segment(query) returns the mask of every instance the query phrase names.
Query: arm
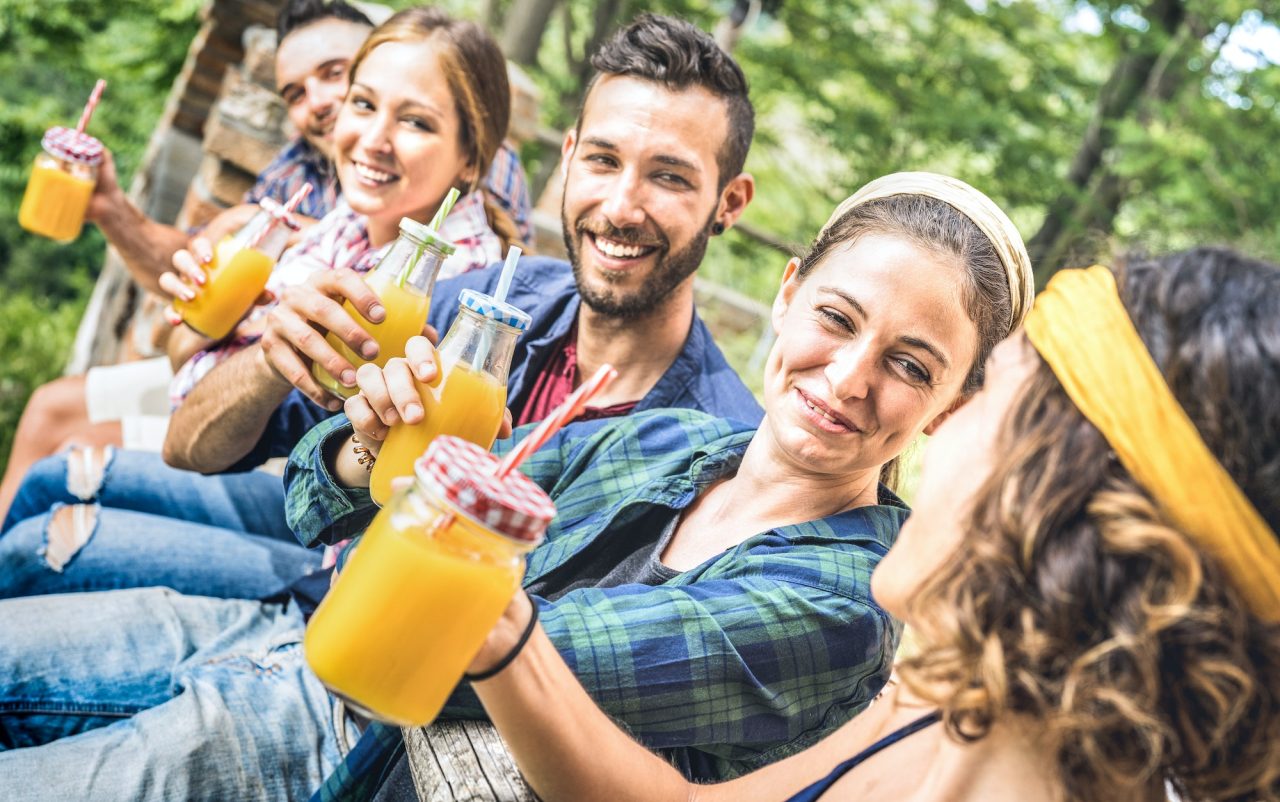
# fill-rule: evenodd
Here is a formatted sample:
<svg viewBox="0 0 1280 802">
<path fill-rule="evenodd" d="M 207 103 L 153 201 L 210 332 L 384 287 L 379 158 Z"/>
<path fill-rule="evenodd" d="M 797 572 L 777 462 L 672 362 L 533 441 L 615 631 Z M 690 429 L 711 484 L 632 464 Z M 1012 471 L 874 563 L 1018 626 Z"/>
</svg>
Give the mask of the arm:
<svg viewBox="0 0 1280 802">
<path fill-rule="evenodd" d="M 170 269 L 172 254 L 188 246 L 188 235 L 180 229 L 154 221 L 135 206 L 119 185 L 112 154 L 107 151 L 85 218 L 97 224 L 110 243 L 118 252 L 135 281 L 150 292 L 162 293 L 158 278 Z M 206 236 L 214 241 L 244 225 L 258 208 L 253 205 L 240 205 L 221 212 L 206 226 Z"/>
<path fill-rule="evenodd" d="M 855 546 L 823 545 L 791 546 L 771 537 L 743 554 L 740 549 L 667 585 L 578 589 L 552 602 L 540 600 L 541 623 L 554 646 L 596 703 L 647 747 L 670 750 L 698 776 L 724 776 L 758 767 L 797 751 L 844 722 L 871 700 L 888 677 L 897 631 L 886 614 L 872 604 L 823 588 L 865 576 L 867 558 Z M 451 698 L 445 713 L 458 718 L 477 717 L 470 686 L 463 685 Z"/>
<path fill-rule="evenodd" d="M 376 353 L 376 341 L 343 309 L 342 302 L 348 299 L 368 319 L 379 321 L 386 315 L 376 294 L 353 271 L 342 269 L 317 272 L 304 284 L 286 288 L 279 304 L 268 315 L 263 339 L 226 360 L 196 385 L 175 414 L 165 441 L 164 459 L 176 467 L 205 472 L 223 471 L 250 451 L 261 436 L 276 407 L 284 400 L 291 387 L 297 387 L 316 403 L 332 412 L 341 408 L 341 403 L 313 380 L 309 368 L 315 360 L 336 376 L 349 375 L 346 384 L 354 385 L 354 367 L 326 342 L 323 332 L 334 332 L 356 352 Z"/>
<path fill-rule="evenodd" d="M 732 781 L 714 785 L 696 785 L 685 780 L 674 767 L 633 740 L 598 707 L 564 661 L 540 625 L 512 663 L 493 678 L 474 684 L 475 691 L 509 748 L 522 773 L 541 799 L 550 801 L 588 799 L 688 802 L 733 802 L 744 799 L 786 799 L 819 778 L 847 754 L 843 738 L 830 738 L 792 757 Z M 530 617 L 528 596 L 517 594 L 468 670 L 472 673 L 482 672 L 510 652 Z"/>
<path fill-rule="evenodd" d="M 164 460 L 173 467 L 210 473 L 224 470 L 245 455 L 263 434 L 274 411 L 287 396 L 292 386 L 267 364 L 260 345 L 253 344 L 238 352 L 219 365 L 200 381 L 173 415 L 163 449 Z"/>
</svg>

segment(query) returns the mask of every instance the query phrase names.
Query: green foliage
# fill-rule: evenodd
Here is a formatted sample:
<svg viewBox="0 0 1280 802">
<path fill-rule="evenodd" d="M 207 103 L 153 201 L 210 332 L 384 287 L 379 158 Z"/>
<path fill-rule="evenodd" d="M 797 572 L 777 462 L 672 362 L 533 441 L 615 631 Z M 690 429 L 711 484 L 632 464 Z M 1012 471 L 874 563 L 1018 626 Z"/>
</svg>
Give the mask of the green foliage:
<svg viewBox="0 0 1280 802">
<path fill-rule="evenodd" d="M 5 366 L 0 375 L 0 455 L 4 455 L 0 467 L 0 473 L 8 457 L 17 424 L 30 393 L 38 386 L 58 376 L 72 344 L 76 325 L 85 305 L 81 301 L 57 303 L 32 297 L 24 293 L 7 294 L 0 304 L 0 349 L 5 355 Z"/>
<path fill-rule="evenodd" d="M 0 0 L 0 139 L 0 280 L 5 288 L 0 305 L 0 343 L 4 344 L 5 362 L 0 374 L 0 454 L 6 459 L 17 420 L 31 390 L 59 374 L 66 361 L 77 324 L 103 257 L 105 242 L 92 225 L 73 244 L 61 245 L 23 231 L 15 220 L 30 167 L 45 129 L 55 125 L 74 126 L 97 77 L 109 83 L 88 130 L 112 149 L 122 176 L 128 177 L 136 167 L 199 24 L 200 0 L 117 0 L 109 4 L 90 0 Z"/>
</svg>

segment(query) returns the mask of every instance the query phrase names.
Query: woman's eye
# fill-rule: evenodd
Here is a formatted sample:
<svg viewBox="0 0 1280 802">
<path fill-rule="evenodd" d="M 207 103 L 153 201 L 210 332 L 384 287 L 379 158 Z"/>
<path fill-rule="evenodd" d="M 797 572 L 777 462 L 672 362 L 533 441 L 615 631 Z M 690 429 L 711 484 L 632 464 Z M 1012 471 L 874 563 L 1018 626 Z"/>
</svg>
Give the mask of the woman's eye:
<svg viewBox="0 0 1280 802">
<path fill-rule="evenodd" d="M 430 132 L 434 131 L 433 126 L 425 120 L 420 118 L 406 118 L 405 123 L 418 130 L 426 132 Z"/>
<path fill-rule="evenodd" d="M 367 100 L 363 98 L 353 98 L 351 101 L 351 105 L 356 108 L 363 111 L 368 111 L 373 109 L 373 105 Z"/>
<path fill-rule="evenodd" d="M 914 381 L 921 383 L 927 383 L 930 379 L 928 372 L 915 362 L 907 359 L 897 359 L 895 360 L 906 374 Z"/>
<path fill-rule="evenodd" d="M 853 326 L 849 319 L 842 314 L 832 309 L 825 307 L 819 307 L 817 311 L 828 322 L 842 329 L 849 331 L 853 331 Z"/>
</svg>

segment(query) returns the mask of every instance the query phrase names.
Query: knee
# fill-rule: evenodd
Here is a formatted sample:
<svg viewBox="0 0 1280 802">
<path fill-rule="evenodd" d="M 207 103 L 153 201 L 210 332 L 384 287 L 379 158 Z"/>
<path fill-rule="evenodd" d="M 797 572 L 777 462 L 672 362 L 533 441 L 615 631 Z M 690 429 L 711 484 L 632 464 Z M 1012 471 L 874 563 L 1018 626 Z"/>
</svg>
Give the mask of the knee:
<svg viewBox="0 0 1280 802">
<path fill-rule="evenodd" d="M 46 568 L 60 573 L 90 540 L 96 530 L 100 509 L 97 504 L 76 504 L 61 506 L 54 510 L 49 517 L 41 553 Z"/>
<path fill-rule="evenodd" d="M 90 541 L 96 532 L 101 510 L 97 505 L 87 504 L 59 505 L 49 514 L 29 518 L 15 525 L 0 541 L 0 598 L 42 594 L 53 590 L 47 584 L 52 574 L 61 574 Z"/>
<path fill-rule="evenodd" d="M 71 500 L 78 501 L 91 501 L 96 497 L 102 486 L 108 465 L 114 456 L 114 450 L 109 447 L 72 447 L 63 453 L 39 460 L 25 474 L 13 501 L 7 519 L 11 524 L 48 511 L 55 503 Z"/>
<path fill-rule="evenodd" d="M 23 414 L 23 422 L 42 431 L 60 430 L 74 423 L 88 420 L 87 403 L 85 398 L 83 377 L 73 376 L 56 379 L 36 388 L 29 399 Z"/>
</svg>

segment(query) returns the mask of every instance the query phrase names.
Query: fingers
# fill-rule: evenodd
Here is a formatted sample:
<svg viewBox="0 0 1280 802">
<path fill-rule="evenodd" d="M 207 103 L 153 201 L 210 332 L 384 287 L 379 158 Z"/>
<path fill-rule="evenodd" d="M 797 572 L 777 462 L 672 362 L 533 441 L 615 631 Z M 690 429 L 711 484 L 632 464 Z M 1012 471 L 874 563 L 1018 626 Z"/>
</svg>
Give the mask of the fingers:
<svg viewBox="0 0 1280 802">
<path fill-rule="evenodd" d="M 377 343 L 341 304 L 344 299 L 356 302 L 355 296 L 361 296 L 362 303 L 370 297 L 380 313 L 377 322 L 385 318 L 385 312 L 376 296 L 353 271 L 335 270 L 313 276 L 307 283 L 286 288 L 281 299 L 282 305 L 288 306 L 309 323 L 334 334 L 356 353 L 367 359 L 376 358 L 378 351 Z"/>
<path fill-rule="evenodd" d="M 420 381 L 434 387 L 439 376 L 438 355 L 435 348 L 426 336 L 416 336 L 411 338 L 406 342 L 405 349 L 406 359 L 416 378 Z"/>
<path fill-rule="evenodd" d="M 355 382 L 355 373 L 351 366 L 327 345 L 317 331 L 279 307 L 271 313 L 261 342 L 267 361 L 277 373 L 317 404 L 331 411 L 341 409 L 342 403 L 314 380 L 309 369 L 310 362 L 318 361 L 326 370 L 333 365 L 333 372 L 341 378 L 351 379 L 343 383 L 352 386 Z M 317 360 L 311 351 L 329 354 Z"/>
<path fill-rule="evenodd" d="M 428 339 L 433 345 L 438 345 L 440 340 L 439 334 L 436 328 L 429 323 L 424 323 L 422 335 Z"/>
<path fill-rule="evenodd" d="M 371 363 L 366 363 L 357 372 L 357 384 L 360 389 L 359 395 L 365 399 L 365 404 L 383 427 L 398 424 L 401 419 L 386 384 L 383 371 Z"/>
<path fill-rule="evenodd" d="M 208 264 L 213 261 L 214 253 L 212 245 L 210 241 L 203 237 L 194 237 L 189 244 L 189 250 L 194 254 L 201 264 Z"/>
<path fill-rule="evenodd" d="M 197 286 L 205 284 L 207 280 L 206 272 L 198 260 L 199 256 L 185 249 L 181 249 L 174 252 L 171 262 L 178 277 L 191 284 Z M 205 265 L 210 260 L 204 260 Z"/>
<path fill-rule="evenodd" d="M 503 417 L 498 432 L 497 439 L 505 439 L 511 436 L 513 429 L 513 419 L 510 409 L 504 409 Z"/>
<path fill-rule="evenodd" d="M 159 276 L 158 283 L 160 289 L 170 297 L 187 301 L 193 301 L 197 295 L 195 288 L 190 284 L 184 281 L 175 273 L 167 271 Z"/>
<path fill-rule="evenodd" d="M 400 419 L 409 425 L 421 422 L 424 417 L 424 411 L 417 383 L 410 371 L 408 362 L 400 358 L 391 359 L 382 373 L 386 389 Z"/>
<path fill-rule="evenodd" d="M 317 281 L 331 296 L 347 300 L 367 320 L 374 323 L 379 323 L 386 319 L 386 311 L 378 296 L 360 276 L 350 269 L 330 270 L 318 275 Z"/>
<path fill-rule="evenodd" d="M 373 409 L 368 399 L 364 394 L 360 392 L 345 401 L 344 410 L 352 424 L 354 433 L 359 440 L 376 456 L 389 430 L 388 426 Z"/>
</svg>

